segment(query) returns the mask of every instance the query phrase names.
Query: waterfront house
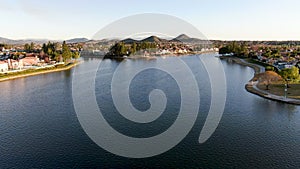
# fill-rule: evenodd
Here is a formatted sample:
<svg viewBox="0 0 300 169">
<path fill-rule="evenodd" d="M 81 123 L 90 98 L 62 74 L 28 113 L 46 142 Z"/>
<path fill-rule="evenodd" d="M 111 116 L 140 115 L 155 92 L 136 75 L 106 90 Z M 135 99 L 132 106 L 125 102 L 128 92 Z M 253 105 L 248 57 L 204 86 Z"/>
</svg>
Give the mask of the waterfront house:
<svg viewBox="0 0 300 169">
<path fill-rule="evenodd" d="M 7 60 L 8 66 L 8 68 L 13 70 L 18 69 L 20 69 L 19 65 L 19 61 L 11 59 L 9 59 Z"/>
<path fill-rule="evenodd" d="M 22 59 L 19 60 L 22 62 L 23 66 L 33 66 L 38 64 L 39 60 L 37 57 L 26 57 Z"/>
</svg>

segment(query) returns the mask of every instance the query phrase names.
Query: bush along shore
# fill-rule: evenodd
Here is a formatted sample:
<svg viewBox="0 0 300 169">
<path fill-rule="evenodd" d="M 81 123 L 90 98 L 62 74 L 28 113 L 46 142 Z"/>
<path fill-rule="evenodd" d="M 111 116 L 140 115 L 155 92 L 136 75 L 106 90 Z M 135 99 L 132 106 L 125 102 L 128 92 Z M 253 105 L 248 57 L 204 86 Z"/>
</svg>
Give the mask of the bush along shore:
<svg viewBox="0 0 300 169">
<path fill-rule="evenodd" d="M 75 66 L 81 63 L 83 61 L 76 61 L 66 64 L 56 65 L 52 67 L 48 67 L 36 69 L 29 69 L 21 71 L 5 73 L 0 74 L 0 82 L 14 79 L 31 76 L 35 76 L 36 75 L 48 73 L 62 71 L 70 69 Z"/>
<path fill-rule="evenodd" d="M 268 74 L 274 74 L 270 71 L 264 72 L 265 71 L 263 67 L 264 66 L 259 65 L 255 63 L 250 63 L 250 62 L 240 58 L 236 57 L 221 57 L 221 59 L 226 59 L 233 62 L 241 65 L 250 67 L 254 69 L 255 73 L 253 78 L 245 85 L 245 89 L 249 92 L 251 93 L 270 100 L 282 102 L 291 104 L 300 105 L 300 99 L 290 98 L 285 95 L 279 95 L 273 94 L 269 91 L 266 89 L 267 90 L 262 90 L 259 86 L 260 80 L 263 79 L 262 76 L 268 76 Z M 266 85 L 269 89 L 269 84 L 267 84 Z M 274 75 L 271 77 L 274 78 Z M 283 91 L 285 90 L 283 89 L 282 89 Z"/>
</svg>

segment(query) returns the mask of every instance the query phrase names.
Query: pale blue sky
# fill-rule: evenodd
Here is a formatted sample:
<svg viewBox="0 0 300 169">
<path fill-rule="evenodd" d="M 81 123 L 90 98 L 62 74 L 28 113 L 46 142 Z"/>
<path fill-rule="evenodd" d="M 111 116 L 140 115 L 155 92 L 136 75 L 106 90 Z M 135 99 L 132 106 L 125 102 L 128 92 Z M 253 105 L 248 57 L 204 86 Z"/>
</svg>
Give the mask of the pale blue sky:
<svg viewBox="0 0 300 169">
<path fill-rule="evenodd" d="M 300 40 L 300 9 L 300 0 L 191 0 L 187 1 L 181 0 L 149 0 L 145 1 L 139 0 L 74 0 L 51 0 L 46 1 L 38 0 L 0 0 L 0 37 L 19 39 L 27 38 L 66 39 L 78 37 L 83 37 L 90 38 L 99 30 L 108 24 L 118 19 L 135 14 L 144 13 L 159 13 L 172 15 L 185 20 L 197 27 L 204 35 L 210 39 L 235 39 L 239 40 L 243 39 L 248 40 Z"/>
</svg>

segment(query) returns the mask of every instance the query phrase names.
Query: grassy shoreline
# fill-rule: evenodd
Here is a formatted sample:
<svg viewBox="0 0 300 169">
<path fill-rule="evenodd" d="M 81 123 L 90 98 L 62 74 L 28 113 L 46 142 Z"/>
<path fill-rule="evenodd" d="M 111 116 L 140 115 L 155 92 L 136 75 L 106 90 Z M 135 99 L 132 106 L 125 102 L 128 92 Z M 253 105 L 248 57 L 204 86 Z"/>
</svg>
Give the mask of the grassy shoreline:
<svg viewBox="0 0 300 169">
<path fill-rule="evenodd" d="M 38 69 L 30 69 L 18 72 L 16 72 L 5 74 L 0 75 L 0 82 L 20 78 L 32 76 L 36 76 L 37 75 L 49 73 L 63 71 L 68 70 L 72 68 L 81 63 L 83 62 L 79 61 L 77 62 L 76 62 L 61 66 L 61 67 L 46 68 Z"/>
<path fill-rule="evenodd" d="M 284 96 L 280 95 L 276 95 L 264 90 L 259 89 L 259 88 L 256 83 L 251 82 L 254 77 L 253 78 L 249 80 L 249 82 L 245 85 L 245 89 L 249 92 L 251 93 L 259 96 L 270 100 L 277 101 L 290 104 L 299 105 L 300 105 L 300 100 L 295 98 L 297 98 L 298 97 L 290 98 L 285 98 Z M 255 63 L 249 63 L 248 61 L 244 62 L 239 58 L 235 57 L 228 57 L 224 58 L 224 57 L 221 59 L 229 59 L 234 62 L 241 65 L 250 67 L 250 68 L 254 69 L 255 73 L 254 75 L 260 73 L 261 73 L 260 65 L 258 65 Z"/>
</svg>

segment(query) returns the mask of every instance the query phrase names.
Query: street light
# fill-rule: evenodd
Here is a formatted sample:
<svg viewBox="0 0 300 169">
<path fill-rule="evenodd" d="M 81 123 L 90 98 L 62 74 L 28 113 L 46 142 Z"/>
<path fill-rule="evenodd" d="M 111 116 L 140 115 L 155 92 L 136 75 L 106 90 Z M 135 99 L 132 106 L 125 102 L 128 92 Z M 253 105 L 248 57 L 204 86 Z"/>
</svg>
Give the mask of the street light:
<svg viewBox="0 0 300 169">
<path fill-rule="evenodd" d="M 285 84 L 284 94 L 285 100 L 287 97 L 287 84 Z"/>
</svg>

